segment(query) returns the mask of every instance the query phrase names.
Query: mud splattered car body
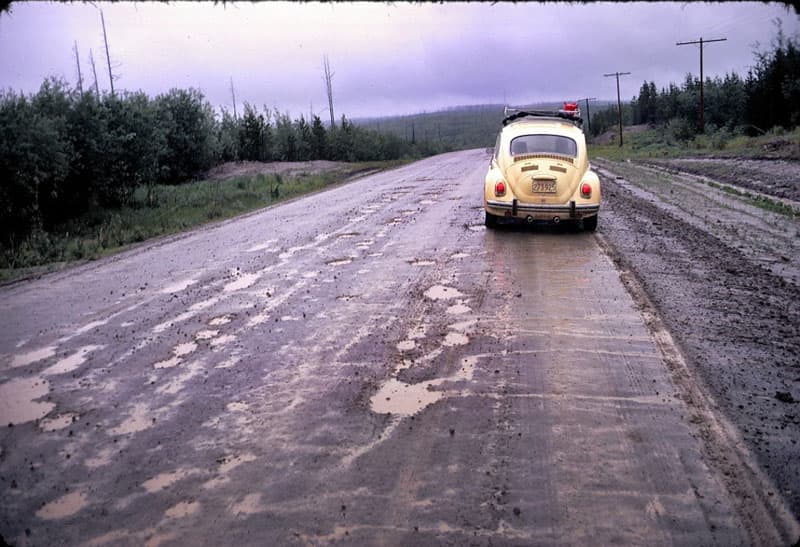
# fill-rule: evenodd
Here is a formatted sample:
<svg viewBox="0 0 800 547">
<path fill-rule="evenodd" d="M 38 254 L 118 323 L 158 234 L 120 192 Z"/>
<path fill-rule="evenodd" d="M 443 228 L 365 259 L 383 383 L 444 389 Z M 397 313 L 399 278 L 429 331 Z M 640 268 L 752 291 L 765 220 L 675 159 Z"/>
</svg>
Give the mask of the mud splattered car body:
<svg viewBox="0 0 800 547">
<path fill-rule="evenodd" d="M 600 183 L 598 177 L 590 168 L 585 139 L 578 110 L 561 110 L 557 111 L 517 111 L 505 118 L 485 180 L 484 195 L 485 220 L 487 227 L 495 227 L 502 218 L 511 221 L 543 221 L 557 223 L 567 220 L 581 221 L 587 231 L 596 229 L 600 203 Z"/>
</svg>

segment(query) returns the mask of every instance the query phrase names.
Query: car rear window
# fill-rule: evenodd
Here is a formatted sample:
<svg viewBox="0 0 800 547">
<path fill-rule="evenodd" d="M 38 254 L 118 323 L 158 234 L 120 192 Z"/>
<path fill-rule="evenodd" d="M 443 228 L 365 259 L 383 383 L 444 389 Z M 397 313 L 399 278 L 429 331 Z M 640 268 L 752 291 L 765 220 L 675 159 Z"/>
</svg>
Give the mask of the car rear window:
<svg viewBox="0 0 800 547">
<path fill-rule="evenodd" d="M 511 155 L 514 156 L 526 154 L 545 153 L 559 154 L 573 157 L 577 157 L 577 143 L 572 139 L 564 136 L 543 134 L 525 135 L 514 138 L 511 142 Z"/>
</svg>

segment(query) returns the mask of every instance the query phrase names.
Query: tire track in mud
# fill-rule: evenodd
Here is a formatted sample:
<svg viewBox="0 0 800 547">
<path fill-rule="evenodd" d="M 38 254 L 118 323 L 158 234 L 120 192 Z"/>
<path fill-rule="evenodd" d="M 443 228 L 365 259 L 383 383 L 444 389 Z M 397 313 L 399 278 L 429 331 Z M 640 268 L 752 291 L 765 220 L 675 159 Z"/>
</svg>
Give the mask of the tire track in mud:
<svg viewBox="0 0 800 547">
<path fill-rule="evenodd" d="M 754 544 L 790 543 L 798 539 L 797 517 L 800 513 L 800 461 L 797 457 L 800 439 L 800 409 L 790 401 L 800 398 L 800 289 L 694 223 L 689 223 L 660 206 L 659 200 L 647 200 L 606 176 L 603 180 L 606 205 L 598 238 L 623 274 L 630 292 L 641 306 L 670 368 L 677 387 L 694 413 L 689 418 L 705 442 L 706 455 L 736 499 Z M 761 536 L 771 529 L 779 531 L 783 536 Z M 671 332 L 678 349 L 667 341 Z M 713 418 L 720 411 L 725 418 Z"/>
</svg>

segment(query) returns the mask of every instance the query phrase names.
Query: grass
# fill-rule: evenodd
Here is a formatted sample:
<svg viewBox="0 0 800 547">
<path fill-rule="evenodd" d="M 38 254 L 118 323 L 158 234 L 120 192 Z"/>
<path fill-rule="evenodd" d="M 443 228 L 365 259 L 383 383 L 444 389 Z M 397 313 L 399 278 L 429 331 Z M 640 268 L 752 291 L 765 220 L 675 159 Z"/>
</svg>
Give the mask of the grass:
<svg viewBox="0 0 800 547">
<path fill-rule="evenodd" d="M 666 159 L 680 157 L 732 157 L 749 158 L 800 159 L 800 127 L 788 132 L 780 129 L 776 129 L 756 137 L 750 137 L 721 130 L 702 135 L 698 135 L 687 141 L 679 141 L 671 137 L 667 130 L 654 128 L 639 132 L 623 133 L 623 147 L 613 144 L 597 145 L 589 144 L 589 153 L 591 158 L 601 157 L 614 161 L 623 161 L 627 159 Z"/>
<path fill-rule="evenodd" d="M 47 232 L 40 230 L 13 247 L 0 249 L 0 283 L 58 270 L 71 263 L 96 259 L 122 251 L 134 244 L 153 238 L 178 233 L 210 222 L 234 217 L 288 199 L 321 190 L 343 182 L 356 174 L 397 167 L 409 161 L 349 163 L 345 168 L 316 174 L 301 175 L 289 178 L 276 174 L 233 177 L 222 181 L 207 180 L 172 186 L 161 185 L 152 188 L 148 199 L 147 188 L 138 188 L 130 204 L 118 209 L 94 209 L 75 219 Z"/>
</svg>

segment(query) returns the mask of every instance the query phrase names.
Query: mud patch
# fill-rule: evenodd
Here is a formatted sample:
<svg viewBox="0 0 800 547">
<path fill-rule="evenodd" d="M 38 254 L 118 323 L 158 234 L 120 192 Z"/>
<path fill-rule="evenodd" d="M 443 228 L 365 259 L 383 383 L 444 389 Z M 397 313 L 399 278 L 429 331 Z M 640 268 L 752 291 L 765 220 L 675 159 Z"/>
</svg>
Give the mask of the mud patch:
<svg viewBox="0 0 800 547">
<path fill-rule="evenodd" d="M 234 516 L 243 515 L 250 515 L 265 511 L 266 509 L 261 502 L 261 494 L 249 494 L 239 501 L 234 503 L 230 506 L 230 511 Z"/>
<path fill-rule="evenodd" d="M 19 424 L 41 419 L 55 408 L 55 404 L 48 402 L 36 402 L 49 392 L 49 382 L 39 377 L 32 378 L 18 378 L 0 385 L 0 425 Z"/>
<path fill-rule="evenodd" d="M 446 311 L 447 314 L 455 315 L 459 315 L 471 312 L 471 308 L 467 306 L 462 303 L 458 303 L 458 304 L 448 307 Z"/>
<path fill-rule="evenodd" d="M 92 352 L 102 348 L 105 346 L 94 345 L 90 345 L 79 349 L 77 352 L 59 361 L 54 365 L 45 370 L 42 374 L 46 376 L 64 374 L 75 370 L 86 361 L 88 355 Z"/>
<path fill-rule="evenodd" d="M 88 505 L 87 496 L 84 492 L 72 492 L 61 497 L 45 505 L 35 513 L 37 517 L 44 520 L 54 520 L 61 519 L 75 515 Z"/>
<path fill-rule="evenodd" d="M 224 316 L 216 317 L 209 321 L 209 326 L 221 326 L 230 323 L 232 320 L 231 316 L 227 315 L 222 315 Z"/>
<path fill-rule="evenodd" d="M 258 273 L 241 274 L 236 280 L 224 285 L 223 292 L 232 292 L 248 288 L 257 282 L 260 278 L 262 274 Z"/>
<path fill-rule="evenodd" d="M 180 292 L 197 283 L 199 281 L 195 279 L 185 279 L 187 280 L 180 281 L 166 287 L 161 290 L 160 293 L 165 294 L 170 294 Z"/>
<path fill-rule="evenodd" d="M 389 379 L 370 400 L 370 406 L 372 411 L 379 414 L 391 414 L 403 417 L 415 415 L 430 405 L 446 397 L 458 394 L 458 392 L 443 390 L 431 390 L 447 382 L 471 381 L 479 357 L 473 356 L 463 359 L 461 368 L 454 374 L 445 378 L 430 380 L 414 384 L 409 384 L 394 378 Z"/>
<path fill-rule="evenodd" d="M 173 350 L 173 356 L 170 358 L 156 363 L 152 366 L 157 369 L 173 368 L 181 363 L 183 357 L 193 352 L 198 348 L 197 343 L 193 342 L 188 342 L 177 345 Z"/>
<path fill-rule="evenodd" d="M 443 346 L 450 347 L 465 345 L 469 343 L 469 338 L 465 335 L 459 332 L 448 332 L 442 344 Z"/>
<path fill-rule="evenodd" d="M 169 508 L 164 514 L 167 519 L 178 519 L 187 517 L 195 514 L 200 510 L 200 506 L 199 502 L 181 502 Z"/>
<path fill-rule="evenodd" d="M 335 259 L 331 260 L 325 262 L 326 265 L 331 266 L 339 266 L 346 265 L 352 263 L 352 258 L 343 258 L 339 259 Z"/>
<path fill-rule="evenodd" d="M 15 368 L 32 364 L 51 357 L 55 355 L 56 347 L 52 346 L 41 348 L 21 355 L 14 356 L 11 361 L 10 366 L 11 368 Z"/>
<path fill-rule="evenodd" d="M 39 422 L 39 428 L 44 432 L 51 432 L 60 430 L 68 427 L 77 420 L 79 414 L 71 413 L 66 413 L 49 418 L 43 419 Z"/>
<path fill-rule="evenodd" d="M 142 487 L 149 493 L 155 493 L 167 488 L 188 477 L 200 473 L 200 471 L 196 469 L 179 469 L 175 471 L 160 474 L 142 483 Z"/>
<path fill-rule="evenodd" d="M 396 344 L 398 351 L 403 352 L 414 350 L 416 346 L 416 342 L 413 340 L 404 340 Z"/>
<path fill-rule="evenodd" d="M 109 430 L 109 433 L 113 435 L 122 435 L 136 433 L 143 431 L 149 428 L 153 425 L 155 418 L 150 416 L 150 410 L 147 404 L 143 403 L 136 403 L 132 408 L 127 419 L 118 426 Z"/>
<path fill-rule="evenodd" d="M 455 288 L 439 285 L 435 285 L 427 290 L 424 294 L 425 297 L 432 300 L 439 300 L 456 298 L 465 296 Z"/>
<path fill-rule="evenodd" d="M 236 468 L 242 465 L 257 460 L 255 454 L 246 453 L 241 455 L 231 456 L 225 456 L 216 460 L 219 465 L 218 469 L 217 476 L 206 482 L 201 486 L 205 489 L 211 489 L 216 488 L 230 481 L 228 475 Z"/>
</svg>

